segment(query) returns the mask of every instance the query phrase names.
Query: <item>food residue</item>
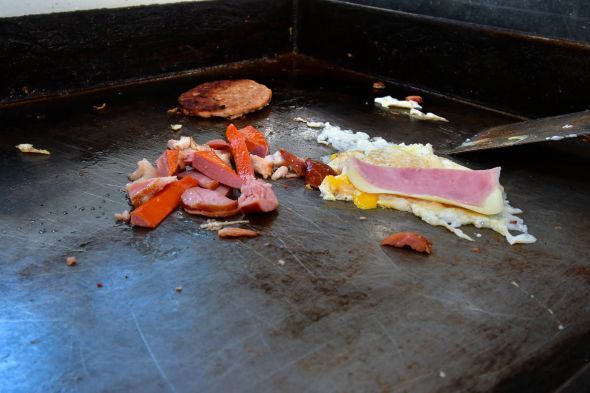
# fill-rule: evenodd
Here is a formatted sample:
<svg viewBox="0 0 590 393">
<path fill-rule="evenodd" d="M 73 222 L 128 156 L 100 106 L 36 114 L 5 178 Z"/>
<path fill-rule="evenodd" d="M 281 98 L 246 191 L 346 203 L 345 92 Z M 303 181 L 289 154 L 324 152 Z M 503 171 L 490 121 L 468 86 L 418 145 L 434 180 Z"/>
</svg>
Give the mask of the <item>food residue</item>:
<svg viewBox="0 0 590 393">
<path fill-rule="evenodd" d="M 170 127 L 172 131 L 178 131 L 184 126 L 181 124 L 171 124 Z"/>
<path fill-rule="evenodd" d="M 430 254 L 432 250 L 432 245 L 431 241 L 422 235 L 414 232 L 398 232 L 389 236 L 381 241 L 381 245 L 392 246 L 398 248 L 409 247 L 415 251 Z"/>
<path fill-rule="evenodd" d="M 23 144 L 16 145 L 16 148 L 20 150 L 22 153 L 41 154 L 45 155 L 49 155 L 51 154 L 48 150 L 35 148 L 32 144 L 23 143 Z"/>
<path fill-rule="evenodd" d="M 258 232 L 251 230 L 243 228 L 233 227 L 224 227 L 226 228 L 219 229 L 217 233 L 220 238 L 227 238 L 248 237 L 246 238 L 256 237 L 260 235 Z"/>
<path fill-rule="evenodd" d="M 77 263 L 77 258 L 74 256 L 68 256 L 66 259 L 66 265 L 70 267 L 75 266 Z"/>
<path fill-rule="evenodd" d="M 286 262 L 282 259 L 279 259 L 278 262 L 279 265 L 284 266 L 285 266 Z"/>
<path fill-rule="evenodd" d="M 130 214 L 128 210 L 124 210 L 123 212 L 114 214 L 114 217 L 116 221 L 128 222 L 130 219 Z"/>
<path fill-rule="evenodd" d="M 384 83 L 379 81 L 380 82 L 374 82 L 372 86 L 374 88 L 372 89 L 381 90 L 386 88 L 386 85 Z"/>
<path fill-rule="evenodd" d="M 101 105 L 94 105 L 93 108 L 94 110 L 99 111 L 103 110 L 105 109 L 107 105 L 106 103 L 102 103 Z"/>
<path fill-rule="evenodd" d="M 175 291 L 178 293 L 182 292 L 183 288 L 182 286 L 179 286 L 175 288 Z"/>
</svg>

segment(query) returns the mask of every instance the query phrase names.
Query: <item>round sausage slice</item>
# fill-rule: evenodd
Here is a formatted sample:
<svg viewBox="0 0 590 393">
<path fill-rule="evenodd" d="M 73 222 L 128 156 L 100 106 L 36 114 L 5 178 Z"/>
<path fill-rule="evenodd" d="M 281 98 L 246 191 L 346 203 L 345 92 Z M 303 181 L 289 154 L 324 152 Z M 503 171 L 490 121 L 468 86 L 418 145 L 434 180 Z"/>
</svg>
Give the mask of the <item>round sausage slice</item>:
<svg viewBox="0 0 590 393">
<path fill-rule="evenodd" d="M 182 202 L 184 206 L 192 210 L 201 210 L 213 212 L 228 211 L 236 210 L 238 207 L 238 201 L 230 199 L 223 195 L 215 191 L 210 190 L 198 187 L 194 187 L 185 191 L 182 195 Z"/>
</svg>

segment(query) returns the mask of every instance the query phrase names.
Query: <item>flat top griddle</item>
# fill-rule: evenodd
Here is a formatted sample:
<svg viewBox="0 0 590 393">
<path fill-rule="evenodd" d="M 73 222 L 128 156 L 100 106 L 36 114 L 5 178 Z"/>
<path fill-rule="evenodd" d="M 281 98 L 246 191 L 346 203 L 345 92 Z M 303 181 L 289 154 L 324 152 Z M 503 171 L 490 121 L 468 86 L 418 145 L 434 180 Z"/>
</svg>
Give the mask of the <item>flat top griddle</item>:
<svg viewBox="0 0 590 393">
<path fill-rule="evenodd" d="M 122 188 L 140 158 L 156 159 L 168 139 L 187 134 L 203 141 L 221 136 L 227 122 L 167 116 L 179 93 L 207 79 L 250 76 L 274 89 L 272 106 L 235 122 L 239 126 L 250 124 L 268 132 L 272 150 L 283 147 L 298 155 L 317 158 L 333 151 L 315 142 L 316 132 L 293 120 L 296 116 L 323 121 L 397 142 L 430 142 L 437 148 L 452 147 L 469 136 L 462 131 L 516 121 L 513 117 L 430 94 L 423 94 L 428 110 L 448 118 L 450 123 L 417 122 L 373 106 L 372 79 L 297 57 L 224 68 L 182 78 L 3 110 L 0 157 L 0 391 L 140 391 L 145 392 L 240 391 L 337 392 L 372 391 L 415 392 L 508 391 L 545 391 L 571 375 L 584 363 L 589 345 L 590 299 L 587 295 L 590 283 L 590 176 L 576 158 L 546 145 L 460 157 L 462 163 L 478 168 L 502 165 L 502 182 L 513 205 L 525 209 L 523 217 L 538 240 L 536 244 L 511 246 L 497 233 L 466 226 L 466 233 L 477 236 L 475 243 L 462 240 L 440 227 L 432 227 L 412 215 L 392 210 L 357 210 L 351 203 L 322 201 L 318 191 L 305 189 L 301 178 L 272 183 L 281 204 L 278 213 L 250 218 L 252 227 L 264 235 L 250 240 L 221 241 L 215 234 L 198 228 L 205 220 L 177 211 L 153 232 L 114 223 L 113 214 L 129 207 Z M 426 256 L 403 250 L 382 249 L 378 243 L 386 234 L 401 230 L 418 231 L 434 241 L 433 255 Z M 51 150 L 51 157 L 20 154 L 13 146 L 25 142 Z M 391 84 L 384 94 L 401 97 L 417 91 Z M 77 255 L 78 267 L 67 267 L 65 257 Z M 169 130 L 172 123 L 184 124 L 179 134 Z M 91 108 L 104 102 L 108 105 L 99 113 Z"/>
</svg>

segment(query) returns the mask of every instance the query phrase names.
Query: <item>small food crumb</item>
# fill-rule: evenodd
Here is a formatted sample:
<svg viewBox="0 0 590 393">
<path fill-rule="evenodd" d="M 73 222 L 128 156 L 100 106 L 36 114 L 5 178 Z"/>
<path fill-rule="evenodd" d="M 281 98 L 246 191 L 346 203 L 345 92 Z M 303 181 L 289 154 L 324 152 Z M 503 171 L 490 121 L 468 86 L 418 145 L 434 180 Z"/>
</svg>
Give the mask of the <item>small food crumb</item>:
<svg viewBox="0 0 590 393">
<path fill-rule="evenodd" d="M 130 214 L 128 210 L 124 210 L 123 212 L 119 213 L 115 213 L 114 216 L 115 220 L 118 221 L 128 222 L 130 219 Z"/>
<path fill-rule="evenodd" d="M 368 219 L 366 218 L 368 217 L 363 216 L 359 217 L 360 222 L 361 221 L 364 221 Z"/>
<path fill-rule="evenodd" d="M 482 235 L 481 233 L 475 233 L 475 236 L 479 238 L 483 236 Z"/>
<path fill-rule="evenodd" d="M 305 187 L 306 189 L 311 190 L 312 188 L 310 184 L 306 184 Z"/>
<path fill-rule="evenodd" d="M 372 86 L 373 88 L 374 89 L 385 89 L 386 86 L 385 85 L 383 82 L 375 82 L 375 84 L 374 82 Z"/>
<path fill-rule="evenodd" d="M 172 115 L 174 114 L 178 114 L 179 112 L 179 111 L 178 107 L 174 107 L 174 108 L 169 109 L 168 108 L 167 113 Z"/>
<path fill-rule="evenodd" d="M 171 124 L 170 127 L 173 131 L 178 131 L 184 126 L 181 124 Z"/>
<path fill-rule="evenodd" d="M 71 267 L 76 265 L 77 263 L 77 258 L 74 256 L 70 256 L 66 258 L 66 264 Z"/>
<path fill-rule="evenodd" d="M 407 101 L 413 101 L 419 104 L 422 104 L 423 102 L 423 100 L 421 96 L 416 95 L 406 96 L 405 99 Z"/>
<path fill-rule="evenodd" d="M 94 105 L 93 108 L 94 110 L 99 111 L 103 110 L 105 109 L 107 105 L 106 103 L 102 103 L 101 105 Z"/>
<path fill-rule="evenodd" d="M 350 53 L 348 53 L 345 55 L 349 58 L 352 58 L 354 56 Z"/>
<path fill-rule="evenodd" d="M 233 227 L 224 227 L 226 228 L 219 229 L 217 233 L 220 238 L 229 238 L 246 237 L 250 238 L 259 236 L 259 233 L 255 231 L 243 228 Z"/>
<path fill-rule="evenodd" d="M 23 153 L 34 153 L 39 154 L 50 155 L 50 151 L 43 149 L 39 149 L 35 148 L 32 144 L 23 143 L 25 144 L 22 144 L 16 145 L 16 148 L 20 150 Z"/>
<path fill-rule="evenodd" d="M 479 253 L 480 252 L 480 248 L 478 247 L 474 247 L 470 250 L 475 253 Z"/>
<path fill-rule="evenodd" d="M 563 228 L 559 225 L 557 225 L 553 227 L 555 228 L 553 229 L 557 230 L 561 230 Z"/>
<path fill-rule="evenodd" d="M 278 262 L 279 265 L 284 266 L 286 263 L 283 259 L 279 259 Z"/>
<path fill-rule="evenodd" d="M 559 324 L 558 327 L 559 330 L 563 330 L 564 328 L 565 327 L 561 324 Z"/>
<path fill-rule="evenodd" d="M 97 288 L 103 288 L 103 284 L 100 282 L 99 282 L 96 284 Z"/>
<path fill-rule="evenodd" d="M 272 244 L 270 242 L 266 242 L 264 245 L 266 247 L 268 247 Z"/>
<path fill-rule="evenodd" d="M 183 288 L 182 286 L 179 286 L 175 288 L 175 291 L 178 293 L 182 292 Z"/>
<path fill-rule="evenodd" d="M 439 375 L 441 378 L 445 378 L 446 377 L 446 373 L 442 370 L 440 370 Z"/>
</svg>

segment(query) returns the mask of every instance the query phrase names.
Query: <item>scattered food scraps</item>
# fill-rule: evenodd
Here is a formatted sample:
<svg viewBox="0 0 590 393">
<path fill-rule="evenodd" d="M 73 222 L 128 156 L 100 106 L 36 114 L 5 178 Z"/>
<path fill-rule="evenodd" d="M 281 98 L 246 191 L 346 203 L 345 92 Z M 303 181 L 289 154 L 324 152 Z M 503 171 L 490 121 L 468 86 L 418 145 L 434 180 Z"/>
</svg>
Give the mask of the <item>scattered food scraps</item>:
<svg viewBox="0 0 590 393">
<path fill-rule="evenodd" d="M 182 286 L 179 286 L 175 288 L 175 291 L 178 293 L 182 292 L 183 288 Z"/>
<path fill-rule="evenodd" d="M 284 266 L 286 263 L 283 259 L 279 259 L 278 262 L 279 265 Z"/>
<path fill-rule="evenodd" d="M 181 124 L 171 124 L 170 127 L 172 131 L 178 131 L 184 126 Z"/>
<path fill-rule="evenodd" d="M 26 153 L 41 154 L 48 155 L 52 154 L 47 150 L 43 149 L 39 149 L 35 148 L 32 144 L 23 143 L 25 144 L 22 144 L 16 145 L 17 150 L 18 148 L 22 153 Z"/>
<path fill-rule="evenodd" d="M 124 210 L 123 212 L 114 214 L 114 217 L 116 221 L 128 222 L 130 219 L 130 214 L 128 210 Z"/>
<path fill-rule="evenodd" d="M 99 111 L 103 110 L 105 109 L 107 105 L 106 103 L 102 103 L 101 105 L 94 105 L 93 108 L 94 110 Z"/>
<path fill-rule="evenodd" d="M 77 258 L 74 256 L 70 256 L 66 258 L 66 262 L 67 266 L 71 267 L 76 265 L 77 263 Z"/>
<path fill-rule="evenodd" d="M 200 228 L 212 231 L 217 231 L 221 229 L 226 226 L 228 226 L 240 224 L 249 224 L 249 220 L 244 220 L 226 221 L 222 222 L 210 219 L 208 219 L 206 223 L 200 225 Z"/>
<path fill-rule="evenodd" d="M 408 246 L 415 251 L 430 254 L 432 250 L 432 243 L 425 237 L 417 233 L 413 232 L 398 232 L 393 234 L 382 240 L 381 245 L 394 246 L 392 247 L 402 248 Z"/>
<path fill-rule="evenodd" d="M 221 238 L 229 238 L 246 237 L 250 238 L 259 236 L 259 233 L 255 231 L 247 229 L 235 227 L 226 227 L 218 230 L 218 236 Z"/>
<path fill-rule="evenodd" d="M 421 96 L 416 95 L 406 96 L 405 99 L 407 101 L 413 101 L 419 104 L 422 104 L 423 102 L 423 100 Z"/>
<path fill-rule="evenodd" d="M 385 84 L 382 82 L 376 82 L 372 84 L 373 89 L 381 90 L 386 88 Z"/>
</svg>

